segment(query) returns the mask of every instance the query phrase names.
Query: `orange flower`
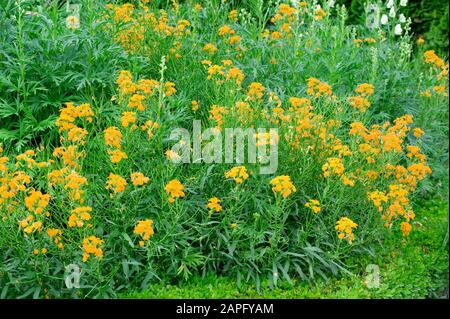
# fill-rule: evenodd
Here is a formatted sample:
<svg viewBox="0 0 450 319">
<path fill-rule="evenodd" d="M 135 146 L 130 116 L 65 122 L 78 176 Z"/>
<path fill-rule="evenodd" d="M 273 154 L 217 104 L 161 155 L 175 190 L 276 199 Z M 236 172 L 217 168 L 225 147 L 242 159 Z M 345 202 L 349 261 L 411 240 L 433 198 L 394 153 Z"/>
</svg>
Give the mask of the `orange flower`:
<svg viewBox="0 0 450 319">
<path fill-rule="evenodd" d="M 131 180 L 134 186 L 141 186 L 148 183 L 150 179 L 143 174 L 139 172 L 136 172 L 131 174 Z"/>
<path fill-rule="evenodd" d="M 335 229 L 337 230 L 339 239 L 344 239 L 344 238 L 351 244 L 355 238 L 354 234 L 353 233 L 353 228 L 357 228 L 358 224 L 354 223 L 352 220 L 347 217 L 341 217 L 336 223 Z"/>
<path fill-rule="evenodd" d="M 123 159 L 127 159 L 128 157 L 126 153 L 118 149 L 114 149 L 116 150 L 108 150 L 108 154 L 110 155 L 110 159 L 112 163 L 117 163 L 119 162 Z"/>
<path fill-rule="evenodd" d="M 93 236 L 89 236 L 83 240 L 83 257 L 82 255 L 83 262 L 86 262 L 90 257 L 92 255 L 99 259 L 103 258 L 103 251 L 101 248 L 102 244 L 103 246 L 104 241 L 97 237 Z"/>
<path fill-rule="evenodd" d="M 113 126 L 104 130 L 104 133 L 105 145 L 114 147 L 118 149 L 122 148 L 121 147 L 121 142 L 122 134 L 118 128 Z"/>
<path fill-rule="evenodd" d="M 218 49 L 211 43 L 207 43 L 203 48 L 203 50 L 209 54 L 214 54 Z"/>
<path fill-rule="evenodd" d="M 408 236 L 412 229 L 412 227 L 410 223 L 406 222 L 402 222 L 401 225 L 400 230 L 401 228 L 402 234 L 402 235 L 406 237 L 407 236 Z"/>
<path fill-rule="evenodd" d="M 319 213 L 321 210 L 320 203 L 319 201 L 314 199 L 310 199 L 305 205 L 305 207 L 307 207 L 311 209 L 314 213 Z"/>
<path fill-rule="evenodd" d="M 128 127 L 130 123 L 131 124 L 132 124 L 136 122 L 136 113 L 134 112 L 123 112 L 122 115 L 121 119 L 121 123 L 123 127 Z"/>
<path fill-rule="evenodd" d="M 128 105 L 130 108 L 134 108 L 140 111 L 144 111 L 145 109 L 144 100 L 147 98 L 143 95 L 139 94 L 133 94 L 130 98 L 128 104 Z"/>
<path fill-rule="evenodd" d="M 184 191 L 183 193 L 184 187 L 179 180 L 173 179 L 175 180 L 171 180 L 165 187 L 166 192 L 169 196 L 169 203 L 173 203 L 175 199 L 175 198 L 184 197 L 185 195 Z"/>
<path fill-rule="evenodd" d="M 81 227 L 84 225 L 84 221 L 87 221 L 91 219 L 91 215 L 88 213 L 92 211 L 92 207 L 88 206 L 84 206 L 82 207 L 78 207 L 72 210 L 68 220 L 68 226 L 71 227 Z"/>
<path fill-rule="evenodd" d="M 281 193 L 281 195 L 285 198 L 286 198 L 296 191 L 296 189 L 291 180 L 289 176 L 285 175 L 281 175 L 274 178 L 269 183 L 273 186 L 272 189 L 275 193 Z"/>
<path fill-rule="evenodd" d="M 363 83 L 359 85 L 358 86 L 355 90 L 355 92 L 364 97 L 368 97 L 373 95 L 374 91 L 374 86 L 371 84 L 365 83 Z"/>
<path fill-rule="evenodd" d="M 225 173 L 225 177 L 228 178 L 232 178 L 234 179 L 236 183 L 240 184 L 249 177 L 249 176 L 245 167 L 243 166 L 236 166 L 238 167 L 234 167 Z"/>
<path fill-rule="evenodd" d="M 252 100 L 258 100 L 262 99 L 264 90 L 265 90 L 264 86 L 260 83 L 256 82 L 252 82 L 249 86 L 248 92 L 247 94 L 249 99 Z"/>
<path fill-rule="evenodd" d="M 210 198 L 207 205 L 206 206 L 209 210 L 217 212 L 220 212 L 222 210 L 222 206 L 218 203 L 222 202 L 216 197 L 212 197 L 214 198 Z"/>
<path fill-rule="evenodd" d="M 325 96 L 332 96 L 332 88 L 330 85 L 315 78 L 311 77 L 312 78 L 308 78 L 307 85 L 307 93 L 312 96 L 316 97 Z"/>
<path fill-rule="evenodd" d="M 127 184 L 126 180 L 122 177 L 118 175 L 111 173 L 110 173 L 108 177 L 108 179 L 106 183 L 106 189 L 112 190 L 115 193 L 120 193 L 124 191 Z"/>
<path fill-rule="evenodd" d="M 143 241 L 140 241 L 139 244 L 141 247 L 144 246 L 144 241 L 149 241 L 150 237 L 154 235 L 154 231 L 152 227 L 153 221 L 154 220 L 147 219 L 146 220 L 142 220 L 138 222 L 134 229 L 134 233 L 141 236 Z"/>
<path fill-rule="evenodd" d="M 175 83 L 171 82 L 166 82 L 164 85 L 164 92 L 166 96 L 170 96 L 176 93 L 178 91 L 175 88 Z"/>
</svg>

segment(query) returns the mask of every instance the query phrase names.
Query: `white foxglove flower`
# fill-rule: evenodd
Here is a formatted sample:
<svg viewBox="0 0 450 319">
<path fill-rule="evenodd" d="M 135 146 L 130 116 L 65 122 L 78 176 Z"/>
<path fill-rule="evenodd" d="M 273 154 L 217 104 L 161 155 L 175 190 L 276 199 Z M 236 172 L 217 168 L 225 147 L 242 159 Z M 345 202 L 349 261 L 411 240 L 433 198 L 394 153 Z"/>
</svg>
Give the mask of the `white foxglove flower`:
<svg viewBox="0 0 450 319">
<path fill-rule="evenodd" d="M 387 8 L 389 9 L 393 7 L 394 5 L 394 0 L 389 0 L 387 4 L 386 5 Z"/>
<path fill-rule="evenodd" d="M 389 12 L 389 16 L 393 18 L 396 16 L 396 12 L 394 7 L 392 7 Z"/>
<path fill-rule="evenodd" d="M 407 4 L 408 0 L 400 0 L 400 6 L 404 6 L 403 7 L 407 6 Z"/>
<path fill-rule="evenodd" d="M 380 21 L 382 25 L 386 25 L 388 22 L 388 16 L 385 14 L 383 14 L 381 18 L 381 21 Z"/>
<path fill-rule="evenodd" d="M 396 35 L 401 35 L 402 33 L 402 29 L 400 24 L 396 24 L 395 26 L 394 33 Z"/>
<path fill-rule="evenodd" d="M 335 3 L 335 1 L 334 0 L 330 0 L 328 3 L 329 8 L 333 8 Z"/>
<path fill-rule="evenodd" d="M 405 23 L 406 22 L 406 18 L 404 14 L 400 14 L 399 18 L 399 22 L 401 23 Z"/>
</svg>

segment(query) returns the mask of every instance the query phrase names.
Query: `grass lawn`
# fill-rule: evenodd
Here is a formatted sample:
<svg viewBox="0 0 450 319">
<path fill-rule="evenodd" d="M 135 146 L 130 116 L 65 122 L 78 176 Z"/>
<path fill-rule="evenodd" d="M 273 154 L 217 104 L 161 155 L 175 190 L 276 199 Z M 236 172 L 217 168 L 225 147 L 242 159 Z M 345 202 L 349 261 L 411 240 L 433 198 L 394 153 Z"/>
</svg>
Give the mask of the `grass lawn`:
<svg viewBox="0 0 450 319">
<path fill-rule="evenodd" d="M 358 274 L 356 270 L 354 276 L 347 275 L 339 279 L 319 280 L 313 285 L 306 282 L 294 281 L 293 285 L 283 282 L 276 288 L 270 289 L 266 283 L 259 294 L 256 287 L 250 283 L 244 284 L 238 289 L 234 278 L 209 275 L 203 278 L 199 276 L 184 282 L 173 284 L 163 282 L 155 284 L 149 289 L 143 292 L 134 292 L 122 294 L 122 298 L 448 298 L 448 202 L 435 200 L 430 200 L 421 204 L 415 226 L 417 229 L 406 241 L 392 236 L 377 251 L 374 257 L 359 258 L 355 264 L 355 269 L 360 269 Z M 365 284 L 365 267 L 370 264 L 379 265 L 380 273 L 380 284 L 378 288 L 368 288 Z"/>
</svg>

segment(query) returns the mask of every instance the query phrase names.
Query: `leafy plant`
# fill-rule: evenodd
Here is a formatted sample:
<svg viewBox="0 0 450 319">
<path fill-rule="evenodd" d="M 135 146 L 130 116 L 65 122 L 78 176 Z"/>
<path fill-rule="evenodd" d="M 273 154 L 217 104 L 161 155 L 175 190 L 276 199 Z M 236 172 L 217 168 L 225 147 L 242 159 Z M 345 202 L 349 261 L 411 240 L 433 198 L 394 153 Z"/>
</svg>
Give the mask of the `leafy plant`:
<svg viewBox="0 0 450 319">
<path fill-rule="evenodd" d="M 124 51 L 103 32 L 103 23 L 95 21 L 95 10 L 92 6 L 92 1 L 83 1 L 81 5 L 88 9 L 81 11 L 80 28 L 72 29 L 66 26 L 66 17 L 70 15 L 65 6 L 60 8 L 54 0 L 49 8 L 37 7 L 35 1 L 8 1 L 0 9 L 1 22 L 0 35 L 1 42 L 0 49 L 0 89 L 2 93 L 0 97 L 0 138 L 6 146 L 20 150 L 29 145 L 46 144 L 55 140 L 54 122 L 62 105 L 69 101 L 89 100 L 96 104 L 110 97 L 113 83 L 112 75 L 126 62 Z"/>
</svg>

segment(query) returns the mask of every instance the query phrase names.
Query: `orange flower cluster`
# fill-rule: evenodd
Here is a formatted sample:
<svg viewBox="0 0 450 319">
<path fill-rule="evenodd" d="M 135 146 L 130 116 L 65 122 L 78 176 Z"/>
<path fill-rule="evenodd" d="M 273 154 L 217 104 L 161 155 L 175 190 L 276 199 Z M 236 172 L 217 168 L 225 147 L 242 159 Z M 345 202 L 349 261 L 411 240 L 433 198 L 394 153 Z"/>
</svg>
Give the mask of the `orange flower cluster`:
<svg viewBox="0 0 450 319">
<path fill-rule="evenodd" d="M 324 19 L 327 15 L 327 13 L 320 7 L 315 10 L 315 14 L 314 18 L 315 20 L 319 20 L 319 21 Z"/>
<path fill-rule="evenodd" d="M 198 101 L 193 100 L 192 102 L 191 100 L 191 108 L 193 111 L 197 111 L 199 109 L 199 105 Z"/>
<path fill-rule="evenodd" d="M 168 194 L 169 198 L 169 203 L 173 203 L 174 202 L 176 198 L 183 197 L 185 196 L 184 189 L 184 187 L 179 180 L 174 179 L 169 182 L 165 187 L 166 193 Z"/>
<path fill-rule="evenodd" d="M 275 29 L 271 32 L 267 29 L 263 32 L 262 37 L 264 38 L 268 38 L 272 41 L 284 38 L 292 38 L 292 29 L 291 24 L 297 20 L 299 11 L 293 7 L 292 7 L 287 4 L 280 4 L 276 13 L 272 19 L 271 17 L 271 22 L 275 25 Z M 272 43 L 273 46 L 276 43 Z"/>
<path fill-rule="evenodd" d="M 327 162 L 322 166 L 323 175 L 324 177 L 328 177 L 332 174 L 339 175 L 337 176 L 342 176 L 344 173 L 345 168 L 340 159 L 338 158 L 327 158 Z"/>
<path fill-rule="evenodd" d="M 64 247 L 64 245 L 61 239 L 62 235 L 62 231 L 60 229 L 56 228 L 51 228 L 47 229 L 47 235 L 48 235 L 50 240 L 54 243 L 57 244 L 58 249 L 63 249 Z"/>
<path fill-rule="evenodd" d="M 105 144 L 108 148 L 109 146 L 108 153 L 110 156 L 111 162 L 116 163 L 120 162 L 123 158 L 124 159 L 128 158 L 126 153 L 121 150 L 121 144 L 122 134 L 120 130 L 116 127 L 112 126 L 104 130 L 104 136 Z"/>
<path fill-rule="evenodd" d="M 76 153 L 76 149 L 78 145 L 84 145 L 86 141 L 85 140 L 88 134 L 87 130 L 81 127 L 77 127 L 77 119 L 80 119 L 81 124 L 91 123 L 93 119 L 93 112 L 89 104 L 83 104 L 76 106 L 73 103 L 69 102 L 60 111 L 60 115 L 55 123 L 59 129 L 61 142 L 67 141 L 74 144 L 71 147 L 72 154 Z M 63 152 L 59 153 L 64 157 L 68 157 L 68 154 L 64 154 L 63 147 L 59 150 Z M 59 152 L 55 150 L 55 152 Z"/>
<path fill-rule="evenodd" d="M 207 70 L 208 76 L 207 74 L 207 79 L 210 80 L 214 79 L 215 83 L 219 85 L 227 81 L 234 82 L 240 87 L 241 84 L 245 77 L 244 73 L 238 68 L 233 66 L 233 62 L 230 60 L 223 60 L 222 65 L 212 64 L 212 62 L 208 61 L 202 64 L 208 67 Z"/>
<path fill-rule="evenodd" d="M 353 41 L 356 47 L 361 47 L 361 44 L 372 44 L 376 43 L 376 39 L 372 38 L 366 38 L 362 39 L 354 39 Z"/>
<path fill-rule="evenodd" d="M 51 164 L 49 161 L 45 161 L 39 162 L 34 159 L 37 155 L 37 153 L 33 150 L 26 150 L 25 152 L 16 156 L 16 161 L 15 166 L 18 168 L 27 167 L 25 168 L 30 169 L 36 168 L 38 169 L 47 167 Z M 5 163 L 8 159 L 5 157 L 3 157 L 3 163 Z"/>
<path fill-rule="evenodd" d="M 341 239 L 346 239 L 350 244 L 354 241 L 355 237 L 353 233 L 353 228 L 357 229 L 358 225 L 358 224 L 354 223 L 350 218 L 346 217 L 341 217 L 336 223 L 336 224 L 335 228 L 338 233 L 338 238 Z"/>
<path fill-rule="evenodd" d="M 29 214 L 26 218 L 19 221 L 19 227 L 22 228 L 23 228 L 23 230 L 26 234 L 30 234 L 36 231 L 40 232 L 42 229 L 43 223 L 40 221 L 35 221 L 35 219 L 34 215 Z"/>
<path fill-rule="evenodd" d="M 425 164 L 426 156 L 420 152 L 420 147 L 416 145 L 409 145 L 403 146 L 406 136 L 410 130 L 409 125 L 413 122 L 411 115 L 405 115 L 394 120 L 393 126 L 388 122 L 381 126 L 377 125 L 373 125 L 371 130 L 367 129 L 362 123 L 356 122 L 351 124 L 350 134 L 356 135 L 363 139 L 363 143 L 358 140 L 360 154 L 367 156 L 367 162 L 375 167 L 366 173 L 372 176 L 378 177 L 377 171 L 381 173 L 385 180 L 391 180 L 387 192 L 377 189 L 369 191 L 367 195 L 369 200 L 377 209 L 381 213 L 387 227 L 391 226 L 394 220 L 403 217 L 405 221 L 401 223 L 400 227 L 404 236 L 408 235 L 411 228 L 409 222 L 415 216 L 408 199 L 409 193 L 415 189 L 419 181 L 425 178 L 426 175 L 431 174 L 431 169 Z M 404 155 L 405 160 L 413 161 L 408 166 L 387 164 L 384 165 L 378 164 L 383 155 L 390 152 Z M 423 130 L 417 128 L 413 130 L 413 134 L 417 139 L 423 134 Z"/>
<path fill-rule="evenodd" d="M 216 197 L 212 197 L 214 198 L 210 198 L 207 205 L 206 204 L 206 208 L 210 210 L 211 211 L 220 212 L 222 210 L 222 206 L 220 204 L 221 201 Z"/>
<path fill-rule="evenodd" d="M 88 206 L 83 206 L 75 208 L 70 212 L 72 213 L 69 217 L 68 222 L 68 226 L 71 227 L 83 227 L 84 223 L 84 221 L 89 221 L 91 218 L 90 212 L 92 211 L 92 207 Z"/>
<path fill-rule="evenodd" d="M 264 86 L 260 83 L 256 82 L 252 82 L 249 86 L 247 96 L 250 101 L 259 100 L 259 101 L 262 100 L 265 89 Z"/>
<path fill-rule="evenodd" d="M 149 182 L 149 178 L 145 176 L 141 173 L 139 172 L 135 172 L 131 174 L 131 180 L 134 186 L 143 186 L 143 185 L 148 183 Z"/>
<path fill-rule="evenodd" d="M 355 109 L 356 109 L 361 112 L 365 112 L 368 107 L 370 107 L 370 103 L 368 99 L 368 97 L 372 96 L 374 92 L 374 88 L 372 84 L 363 83 L 358 86 L 354 91 L 360 95 L 350 97 L 347 99 L 350 105 Z"/>
<path fill-rule="evenodd" d="M 99 238 L 95 236 L 89 236 L 83 240 L 83 253 L 82 258 L 83 262 L 86 262 L 91 256 L 95 256 L 96 258 L 101 259 L 103 256 L 103 251 L 101 247 L 103 245 L 104 241 Z"/>
<path fill-rule="evenodd" d="M 237 67 L 233 67 L 229 69 L 226 75 L 226 80 L 230 80 L 231 79 L 235 81 L 236 83 L 236 84 L 240 85 L 244 79 L 244 75 L 242 71 L 238 68 Z"/>
<path fill-rule="evenodd" d="M 112 199 L 113 193 L 116 194 L 123 192 L 126 188 L 127 182 L 124 178 L 119 175 L 111 173 L 110 173 L 107 180 L 106 185 L 106 189 L 108 189 L 114 192 L 110 194 L 110 195 Z"/>
<path fill-rule="evenodd" d="M 233 113 L 233 118 L 242 124 L 250 124 L 253 122 L 254 116 L 254 111 L 253 109 L 248 102 L 239 101 L 235 103 L 235 107 L 232 109 Z"/>
<path fill-rule="evenodd" d="M 427 64 L 431 64 L 436 67 L 439 68 L 443 68 L 445 67 L 445 63 L 444 60 L 443 60 L 437 56 L 434 50 L 429 50 L 424 53 L 425 61 Z"/>
<path fill-rule="evenodd" d="M 270 181 L 270 183 L 273 187 L 272 188 L 273 192 L 281 194 L 283 198 L 286 198 L 297 191 L 290 178 L 290 176 L 286 175 L 282 175 L 274 178 Z"/>
<path fill-rule="evenodd" d="M 279 20 L 286 20 L 290 22 L 293 22 L 298 11 L 293 7 L 292 7 L 287 4 L 281 3 L 283 4 L 280 4 L 277 11 L 275 15 L 271 20 L 272 24 Z"/>
<path fill-rule="evenodd" d="M 242 166 L 236 166 L 238 167 L 234 167 L 225 173 L 225 177 L 234 179 L 236 183 L 241 184 L 242 184 L 244 180 L 248 179 L 249 175 L 248 175 L 246 167 Z"/>
<path fill-rule="evenodd" d="M 25 197 L 24 201 L 25 205 L 28 210 L 28 211 L 33 212 L 38 215 L 45 213 L 46 215 L 49 214 L 44 211 L 47 206 L 48 206 L 50 199 L 50 195 L 48 194 L 42 194 L 42 192 L 32 189 L 30 192 L 29 196 Z"/>
<path fill-rule="evenodd" d="M 320 203 L 319 201 L 314 199 L 310 199 L 305 205 L 305 207 L 307 207 L 311 209 L 314 213 L 319 213 L 321 210 Z"/>
<path fill-rule="evenodd" d="M 94 114 L 89 104 L 81 104 L 76 106 L 71 102 L 66 102 L 65 107 L 60 109 L 60 115 L 55 122 L 56 126 L 59 128 L 59 132 L 68 131 L 72 129 L 77 128 L 76 121 L 78 119 L 84 120 L 90 123 L 93 119 Z"/>
<path fill-rule="evenodd" d="M 204 51 L 211 55 L 212 55 L 219 50 L 217 48 L 214 44 L 210 43 L 207 43 L 203 48 Z"/>
<path fill-rule="evenodd" d="M 427 50 L 424 54 L 425 63 L 430 64 L 434 67 L 433 68 L 440 72 L 436 75 L 437 85 L 434 85 L 431 89 L 427 89 L 419 94 L 426 97 L 432 97 L 432 93 L 433 91 L 436 95 L 440 95 L 448 98 L 448 85 L 449 67 L 449 63 L 445 64 L 444 60 L 437 56 L 434 50 Z"/>
<path fill-rule="evenodd" d="M 158 40 L 164 39 L 171 42 L 172 46 L 169 50 L 170 54 L 177 58 L 181 58 L 182 39 L 190 34 L 191 30 L 189 29 L 190 21 L 183 19 L 179 20 L 174 23 L 169 23 L 168 13 L 164 10 L 159 10 L 159 17 L 154 13 L 149 12 L 149 8 L 143 4 L 136 8 L 133 4 L 126 3 L 122 5 L 116 5 L 110 4 L 106 6 L 108 11 L 104 18 L 108 21 L 104 29 L 115 35 L 115 40 L 131 53 L 147 55 L 153 53 L 148 50 L 147 44 L 153 44 L 157 47 Z"/>
<path fill-rule="evenodd" d="M 235 34 L 235 30 L 226 25 L 223 25 L 223 26 L 219 28 L 218 33 L 219 36 L 224 38 L 231 46 L 236 46 L 234 47 L 236 51 L 240 50 L 240 46 L 239 45 L 241 41 L 241 37 L 240 36 Z"/>
<path fill-rule="evenodd" d="M 147 219 L 146 220 L 142 220 L 138 222 L 134 229 L 134 233 L 141 236 L 143 240 L 139 241 L 139 246 L 143 247 L 145 244 L 150 238 L 150 237 L 154 235 L 154 231 L 152 226 L 153 224 L 153 220 Z"/>
<path fill-rule="evenodd" d="M 228 15 L 228 19 L 232 20 L 236 22 L 238 21 L 238 11 L 236 10 L 231 10 Z"/>
<path fill-rule="evenodd" d="M 309 77 L 307 83 L 307 93 L 311 96 L 315 97 L 319 97 L 323 96 L 330 97 L 332 96 L 332 87 L 328 84 L 317 79 L 312 77 Z"/>
<path fill-rule="evenodd" d="M 91 214 L 92 208 L 89 206 L 83 206 L 86 196 L 84 187 L 88 184 L 87 179 L 78 173 L 80 166 L 80 161 L 85 155 L 83 148 L 82 148 L 86 141 L 85 139 L 88 135 L 88 131 L 84 128 L 76 126 L 78 118 L 82 120 L 77 123 L 84 125 L 92 122 L 94 114 L 88 104 L 83 104 L 76 106 L 72 103 L 66 103 L 65 107 L 61 109 L 61 113 L 57 121 L 59 128 L 63 145 L 54 149 L 53 154 L 54 157 L 61 159 L 61 163 L 56 162 L 52 162 L 53 169 L 47 174 L 49 192 L 55 194 L 54 196 L 62 200 L 61 195 L 65 193 L 67 197 L 67 204 L 69 208 L 70 214 L 67 219 L 67 224 L 69 228 L 75 227 L 79 228 L 83 227 L 85 222 L 91 220 Z M 50 240 L 57 245 L 58 250 L 64 247 L 62 241 L 62 231 L 57 228 L 48 228 L 46 232 Z M 60 169 L 56 166 L 61 164 Z M 64 135 L 68 137 L 63 138 Z"/>
<path fill-rule="evenodd" d="M 222 106 L 214 105 L 212 105 L 210 110 L 209 112 L 210 114 L 209 119 L 214 120 L 216 123 L 216 128 L 220 129 L 222 127 L 223 123 L 223 115 L 227 113 L 228 112 L 226 108 Z"/>
<path fill-rule="evenodd" d="M 125 128 L 131 127 L 132 130 L 136 130 L 140 127 L 142 131 L 146 131 L 150 140 L 154 135 L 154 130 L 158 129 L 158 124 L 149 119 L 143 119 L 139 121 L 140 113 L 146 111 L 146 105 L 154 95 L 160 91 L 166 96 L 172 96 L 176 91 L 174 82 L 166 82 L 161 85 L 158 80 L 148 79 L 141 79 L 136 82 L 133 82 L 132 73 L 126 70 L 121 70 L 117 80 L 119 91 L 119 101 L 128 108 L 123 110 L 121 118 L 121 125 Z M 120 151 L 120 147 L 115 146 L 117 151 L 110 155 L 115 155 L 114 159 L 120 161 L 126 154 Z"/>
</svg>

